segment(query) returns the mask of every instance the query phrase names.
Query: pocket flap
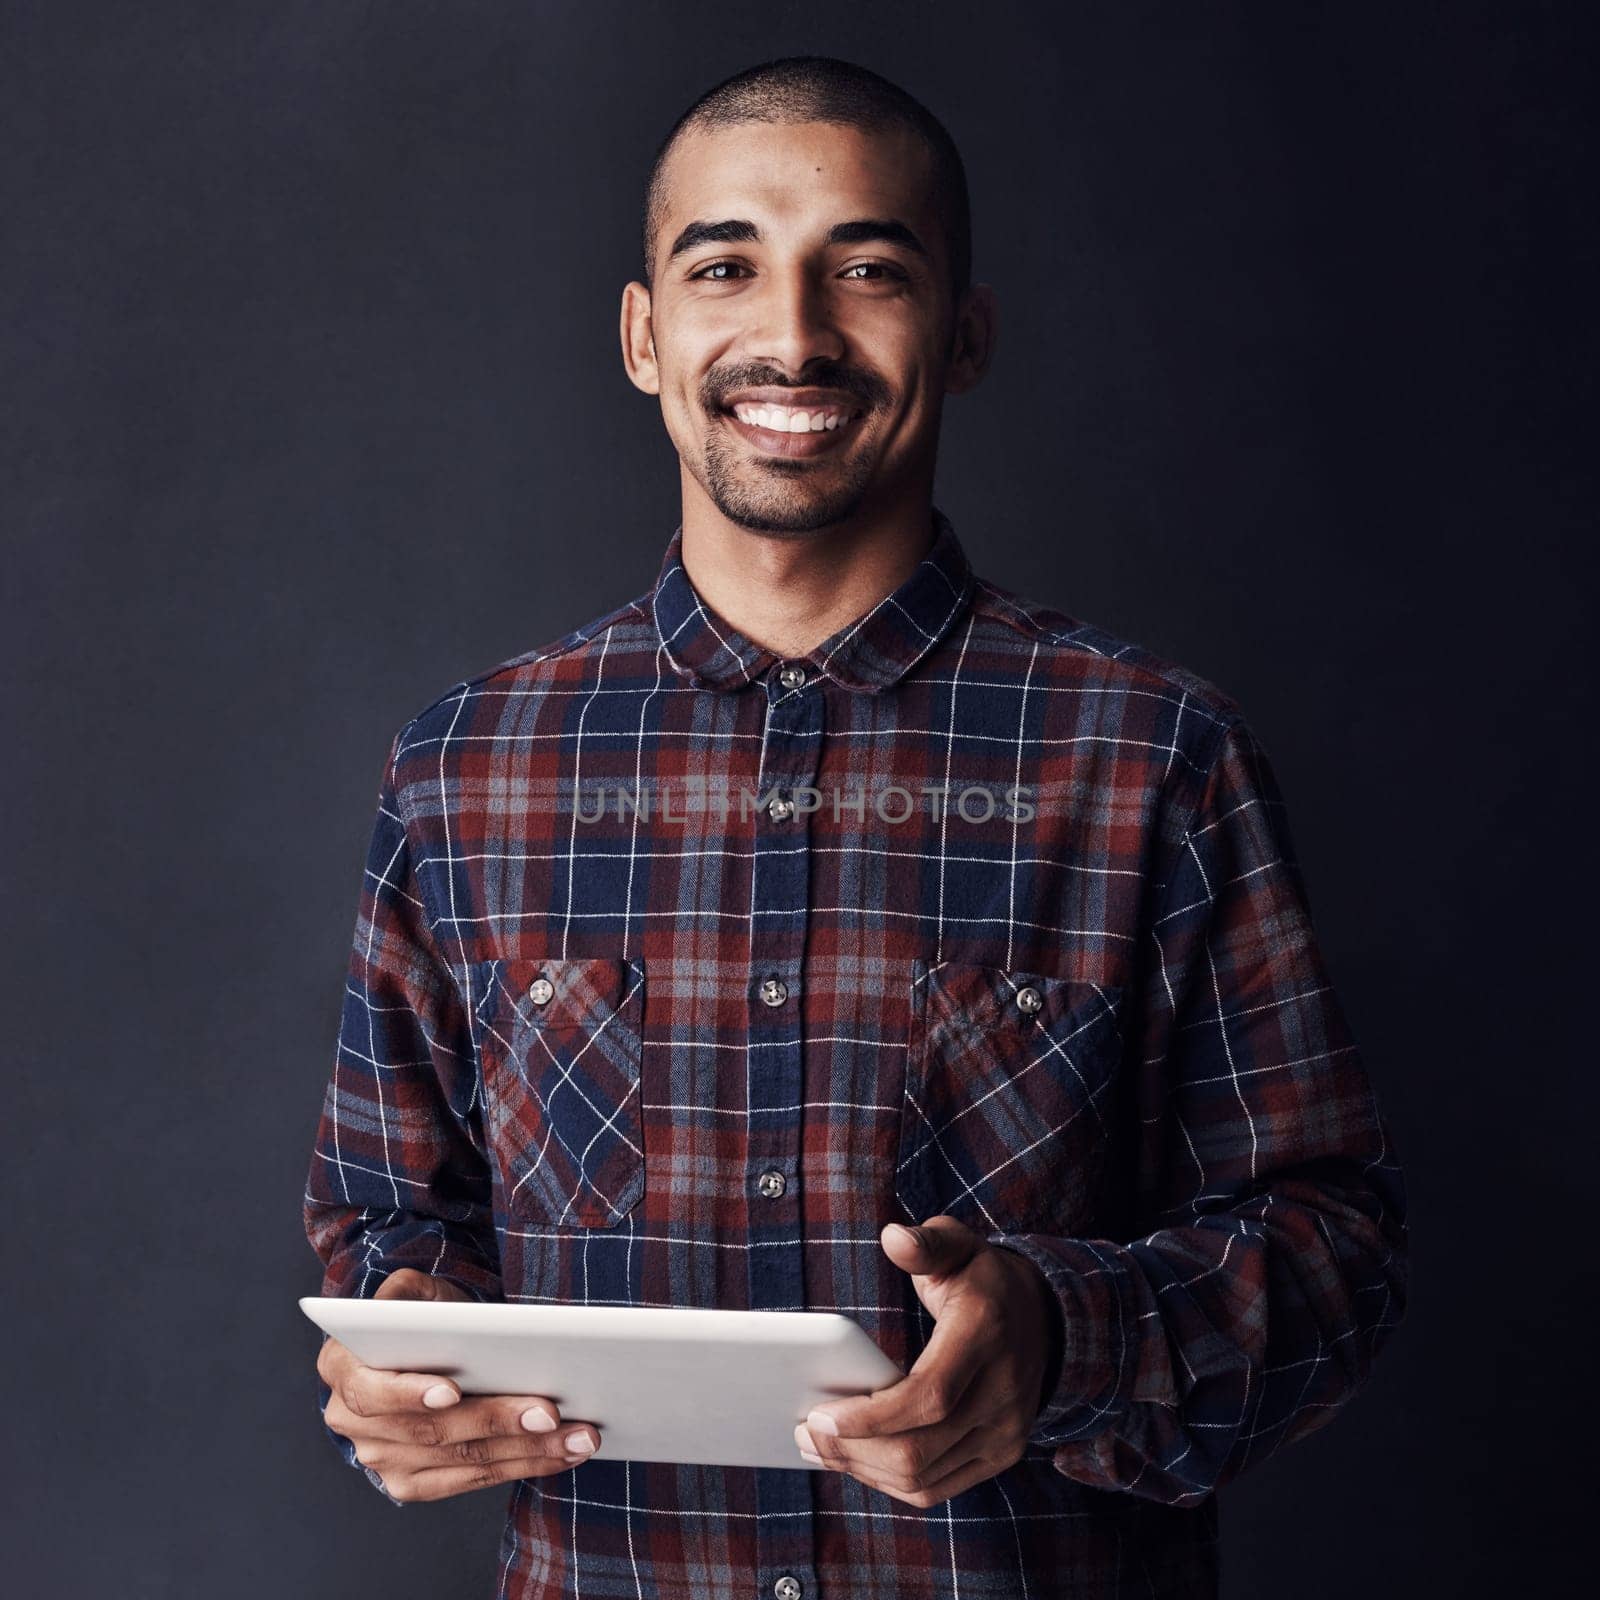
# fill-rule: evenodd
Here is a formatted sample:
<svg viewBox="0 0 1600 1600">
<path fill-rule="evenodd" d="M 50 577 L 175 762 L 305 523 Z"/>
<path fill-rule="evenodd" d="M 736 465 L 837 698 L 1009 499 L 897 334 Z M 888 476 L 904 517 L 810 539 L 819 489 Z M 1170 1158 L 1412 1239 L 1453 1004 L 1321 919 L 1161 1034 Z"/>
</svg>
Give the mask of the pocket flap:
<svg viewBox="0 0 1600 1600">
<path fill-rule="evenodd" d="M 928 964 L 918 961 L 914 971 L 914 1009 L 925 1016 L 932 1043 L 941 1043 L 944 1028 L 995 1030 L 1026 1033 L 1041 1031 L 1058 1038 L 1116 1023 L 1124 990 L 1118 986 L 959 961 Z M 1074 1025 L 1063 1035 L 1059 1025 L 1070 1018 Z"/>
<path fill-rule="evenodd" d="M 614 957 L 587 957 L 571 958 L 521 957 L 499 959 L 487 964 L 485 991 L 478 1011 L 482 1020 L 491 1015 L 540 1031 L 592 1031 L 617 1011 L 642 973 L 636 960 Z"/>
</svg>

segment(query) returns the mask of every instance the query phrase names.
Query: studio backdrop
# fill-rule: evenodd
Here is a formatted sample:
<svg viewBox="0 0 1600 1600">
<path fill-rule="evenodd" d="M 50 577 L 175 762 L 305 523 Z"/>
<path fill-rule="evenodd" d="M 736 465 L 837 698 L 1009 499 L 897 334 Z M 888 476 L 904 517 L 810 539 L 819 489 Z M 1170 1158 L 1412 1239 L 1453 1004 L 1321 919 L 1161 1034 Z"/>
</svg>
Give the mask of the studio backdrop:
<svg viewBox="0 0 1600 1600">
<path fill-rule="evenodd" d="M 1595 1265 L 1584 1228 L 1589 1049 L 1580 1034 L 1588 655 L 1577 582 L 1588 373 L 1567 341 L 1581 266 L 1572 39 L 1554 8 L 1211 7 L 539 3 L 8 3 L 0 8 L 1 515 L 6 535 L 7 963 L 14 1060 L 4 1168 L 10 1443 L 4 1539 L 11 1592 L 38 1596 L 486 1596 L 496 1591 L 505 1489 L 398 1509 L 336 1456 L 316 1411 L 317 1334 L 296 1305 L 321 1279 L 300 1215 L 381 774 L 394 732 L 455 682 L 558 638 L 648 589 L 679 516 L 678 465 L 655 402 L 626 382 L 617 337 L 621 288 L 637 275 L 642 186 L 659 139 L 694 96 L 744 65 L 798 51 L 838 55 L 887 75 L 932 108 L 960 145 L 972 191 L 975 277 L 996 287 L 1000 340 L 984 383 L 946 404 L 935 498 L 985 576 L 1185 664 L 1242 704 L 1282 780 L 1321 943 L 1405 1168 L 1415 1257 L 1407 1318 L 1349 1410 L 1220 1491 L 1227 1596 L 1561 1593 L 1587 1480 L 1561 1463 L 1577 1442 Z"/>
</svg>

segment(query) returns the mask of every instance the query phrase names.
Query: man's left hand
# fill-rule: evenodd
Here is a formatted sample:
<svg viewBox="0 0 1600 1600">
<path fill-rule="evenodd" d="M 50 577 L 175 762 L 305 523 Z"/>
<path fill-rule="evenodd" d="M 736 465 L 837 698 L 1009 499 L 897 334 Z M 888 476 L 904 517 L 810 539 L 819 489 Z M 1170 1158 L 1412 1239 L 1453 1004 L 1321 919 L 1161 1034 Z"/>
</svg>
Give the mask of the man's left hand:
<svg viewBox="0 0 1600 1600">
<path fill-rule="evenodd" d="M 814 1463 L 849 1475 L 917 1508 L 932 1506 L 1006 1469 L 1023 1455 L 1028 1435 L 1044 1401 L 1044 1383 L 1056 1366 L 1059 1317 L 1051 1289 L 1033 1263 L 1014 1251 L 996 1247 L 956 1218 L 937 1214 L 914 1229 L 891 1223 L 879 1235 L 886 1255 L 910 1275 L 917 1295 L 937 1323 L 928 1343 L 904 1379 L 883 1390 L 818 1406 L 794 1429 L 797 1446 Z"/>
</svg>

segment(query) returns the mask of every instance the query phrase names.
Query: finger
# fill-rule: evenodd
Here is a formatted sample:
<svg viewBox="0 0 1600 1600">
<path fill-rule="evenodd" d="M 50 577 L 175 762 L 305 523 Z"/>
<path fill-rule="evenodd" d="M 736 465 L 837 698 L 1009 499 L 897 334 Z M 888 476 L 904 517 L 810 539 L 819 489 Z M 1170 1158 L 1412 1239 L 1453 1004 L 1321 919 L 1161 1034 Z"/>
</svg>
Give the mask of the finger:
<svg viewBox="0 0 1600 1600">
<path fill-rule="evenodd" d="M 836 1409 L 832 1404 L 808 1415 L 804 1439 L 797 1429 L 797 1444 L 820 1455 L 820 1465 L 848 1472 L 866 1482 L 885 1481 L 912 1488 L 937 1468 L 945 1468 L 975 1429 L 990 1431 L 1004 1426 L 1005 1412 L 995 1403 L 1003 1390 L 1003 1363 L 983 1356 L 985 1336 L 981 1330 L 962 1342 L 962 1363 L 948 1390 L 941 1391 L 939 1375 L 948 1346 L 936 1350 L 933 1340 L 901 1386 L 931 1369 L 930 1388 L 912 1414 L 934 1416 L 937 1420 L 891 1432 L 831 1435 L 815 1426 Z M 976 1352 L 978 1364 L 970 1369 L 965 1366 L 967 1356 Z M 949 1397 L 963 1381 L 961 1371 L 966 1371 L 965 1384 L 951 1404 Z M 952 1310 L 943 1321 L 949 1325 L 956 1314 Z M 960 1339 L 962 1331 L 959 1325 L 950 1330 Z M 937 1416 L 939 1410 L 948 1405 L 946 1415 Z"/>
<path fill-rule="evenodd" d="M 889 1475 L 875 1475 L 830 1463 L 813 1456 L 809 1461 L 828 1470 L 846 1471 L 865 1485 L 914 1506 L 927 1507 L 936 1504 L 996 1475 L 1021 1458 L 1023 1451 L 1020 1447 L 1003 1452 L 997 1457 L 993 1449 L 975 1448 L 983 1438 L 982 1430 L 970 1430 L 961 1441 L 924 1472 L 911 1479 Z"/>
<path fill-rule="evenodd" d="M 327 1337 L 318 1360 L 318 1370 L 331 1387 L 343 1391 L 345 1402 L 358 1416 L 374 1416 L 411 1408 L 415 1403 L 440 1409 L 460 1402 L 460 1388 L 450 1379 L 430 1374 L 384 1372 L 364 1365 L 344 1344 Z M 411 1267 L 396 1268 L 380 1283 L 372 1298 L 378 1300 L 454 1301 L 472 1298 L 454 1283 Z"/>
<path fill-rule="evenodd" d="M 395 1471 L 414 1472 L 441 1467 L 490 1463 L 533 1456 L 555 1458 L 582 1458 L 594 1451 L 579 1447 L 585 1439 L 598 1444 L 594 1424 L 580 1425 L 536 1438 L 479 1436 L 437 1444 L 421 1444 L 410 1440 L 367 1437 L 356 1442 L 354 1454 L 361 1465 L 374 1467 L 382 1473 Z"/>
<path fill-rule="evenodd" d="M 544 1397 L 480 1396 L 465 1398 L 459 1404 L 440 1410 L 412 1407 L 401 1411 L 361 1414 L 344 1405 L 340 1391 L 335 1390 L 323 1415 L 335 1432 L 432 1446 L 456 1443 L 475 1438 L 540 1436 L 551 1433 L 561 1425 L 561 1414 L 554 1402 Z"/>
<path fill-rule="evenodd" d="M 1027 1442 L 1019 1435 L 1012 1435 L 997 1427 L 979 1427 L 969 1428 L 950 1448 L 908 1473 L 894 1461 L 864 1478 L 860 1471 L 850 1474 L 886 1494 L 898 1494 L 901 1498 L 933 1488 L 980 1456 L 990 1462 L 990 1473 L 1021 1460 Z"/>
<path fill-rule="evenodd" d="M 436 1374 L 386 1371 L 357 1362 L 344 1370 L 335 1386 L 348 1408 L 360 1417 L 379 1417 L 407 1411 L 440 1409 L 460 1402 L 461 1392 L 452 1380 Z"/>
<path fill-rule="evenodd" d="M 535 1454 L 476 1465 L 426 1468 L 416 1472 L 396 1472 L 383 1479 L 385 1491 L 401 1502 L 435 1500 L 524 1478 L 542 1478 L 568 1470 L 588 1458 L 582 1455 L 558 1457 Z"/>
<path fill-rule="evenodd" d="M 974 1433 L 978 1419 L 965 1405 L 954 1416 L 938 1424 L 894 1434 L 846 1441 L 825 1435 L 813 1435 L 804 1423 L 795 1426 L 795 1440 L 803 1457 L 810 1457 L 811 1464 L 851 1474 L 868 1483 L 886 1479 L 911 1487 L 937 1463 L 944 1462 Z"/>
<path fill-rule="evenodd" d="M 897 1433 L 941 1423 L 955 1411 L 985 1363 L 991 1358 L 992 1327 L 980 1297 L 960 1296 L 952 1299 L 918 1358 L 902 1380 L 868 1395 L 830 1401 L 812 1409 L 805 1422 L 818 1443 L 827 1435 L 845 1441 Z"/>
<path fill-rule="evenodd" d="M 969 1488 L 996 1475 L 1002 1468 L 987 1455 L 980 1453 L 925 1487 L 908 1492 L 886 1487 L 880 1491 L 906 1503 L 921 1508 L 926 1508 L 947 1500 Z"/>
<path fill-rule="evenodd" d="M 382 1404 L 384 1409 L 395 1409 L 394 1394 L 414 1393 L 418 1401 L 432 1408 L 442 1408 L 459 1402 L 461 1391 L 454 1381 L 439 1375 L 409 1372 L 397 1372 L 369 1367 L 339 1340 L 327 1335 L 318 1354 L 316 1365 L 319 1375 L 332 1387 L 354 1395 L 356 1403 Z M 394 1388 L 393 1380 L 406 1380 L 403 1390 Z M 394 1392 L 380 1402 L 380 1393 L 387 1388 Z M 361 1390 L 353 1388 L 359 1382 Z"/>
</svg>

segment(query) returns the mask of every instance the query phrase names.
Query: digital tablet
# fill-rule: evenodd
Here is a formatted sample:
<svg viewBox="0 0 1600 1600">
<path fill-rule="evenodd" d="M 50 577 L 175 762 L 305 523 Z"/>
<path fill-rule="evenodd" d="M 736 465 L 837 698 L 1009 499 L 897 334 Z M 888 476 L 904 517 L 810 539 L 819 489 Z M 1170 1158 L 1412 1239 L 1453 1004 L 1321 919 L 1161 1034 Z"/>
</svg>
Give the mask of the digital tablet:
<svg viewBox="0 0 1600 1600">
<path fill-rule="evenodd" d="M 600 1446 L 594 1456 L 657 1462 L 813 1470 L 798 1454 L 792 1430 L 817 1403 L 882 1389 L 905 1375 L 852 1318 L 837 1312 L 781 1311 L 417 1301 L 307 1296 L 298 1301 L 307 1316 L 371 1367 L 449 1376 L 465 1394 L 507 1394 L 551 1399 L 565 1422 L 589 1421 L 600 1428 Z"/>
</svg>

